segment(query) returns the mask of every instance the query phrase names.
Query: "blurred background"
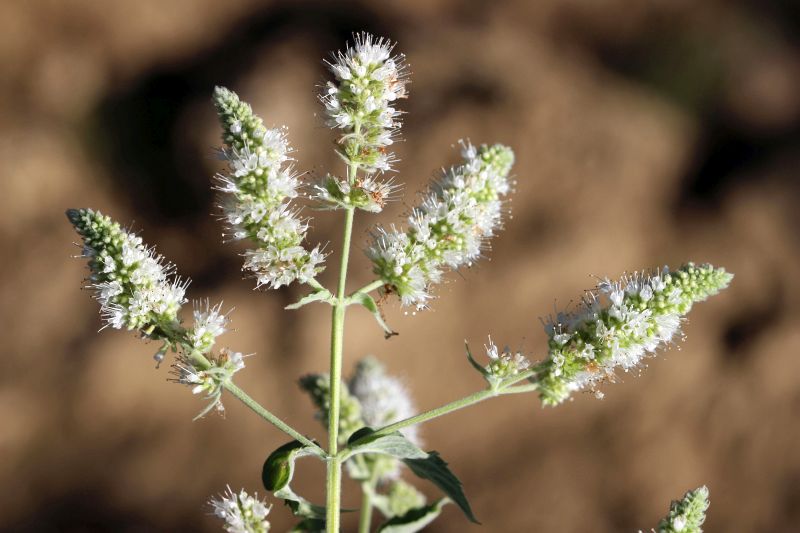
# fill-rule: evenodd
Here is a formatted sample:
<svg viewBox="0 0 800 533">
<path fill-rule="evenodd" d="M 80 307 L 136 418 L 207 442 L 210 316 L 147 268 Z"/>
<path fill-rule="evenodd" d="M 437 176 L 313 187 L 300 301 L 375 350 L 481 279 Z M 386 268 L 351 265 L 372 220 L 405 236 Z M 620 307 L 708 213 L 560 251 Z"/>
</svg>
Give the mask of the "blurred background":
<svg viewBox="0 0 800 533">
<path fill-rule="evenodd" d="M 786 1 L 606 0 L 338 2 L 9 0 L 0 3 L 0 155 L 3 161 L 0 203 L 0 295 L 4 353 L 0 367 L 0 531 L 218 531 L 204 502 L 227 485 L 260 491 L 260 466 L 269 452 L 288 439 L 230 398 L 226 415 L 191 421 L 204 404 L 153 366 L 155 345 L 101 326 L 95 302 L 79 288 L 86 271 L 63 211 L 88 205 L 129 223 L 193 280 L 189 298 L 209 297 L 236 308 L 225 344 L 253 356 L 238 380 L 255 398 L 317 439 L 324 434 L 295 378 L 327 367 L 329 311 L 321 305 L 283 313 L 304 288 L 259 293 L 241 277 L 239 248 L 221 243 L 209 178 L 222 167 L 213 156 L 219 133 L 209 96 L 215 83 L 237 90 L 271 126 L 288 125 L 299 168 L 313 175 L 341 169 L 315 99 L 328 51 L 340 48 L 353 30 L 366 30 L 395 39 L 411 65 L 413 83 L 399 153 L 406 198 L 379 215 L 358 215 L 350 280 L 353 289 L 372 280 L 361 249 L 375 221 L 396 222 L 437 169 L 457 162 L 456 140 L 508 143 L 518 154 L 513 214 L 486 261 L 441 285 L 433 310 L 408 317 L 391 301 L 384 310 L 399 335 L 386 342 L 368 314 L 355 308 L 348 314 L 345 370 L 365 354 L 374 354 L 405 379 L 421 410 L 436 406 L 483 387 L 462 354 L 465 337 L 478 350 L 487 337 L 541 358 L 546 347 L 539 318 L 570 304 L 599 277 L 690 260 L 722 265 L 737 275 L 730 290 L 693 310 L 680 346 L 651 361 L 645 373 L 606 387 L 604 401 L 585 394 L 556 409 L 543 409 L 534 395 L 493 400 L 423 426 L 427 448 L 439 450 L 462 480 L 483 527 L 469 525 L 452 505 L 429 531 L 572 531 L 617 532 L 651 528 L 683 491 L 708 483 L 712 498 L 707 531 L 795 531 L 800 520 L 800 267 L 800 179 L 800 64 L 798 3 Z M 320 213 L 310 239 L 339 249 L 340 215 Z M 322 465 L 306 460 L 297 481 L 302 492 L 320 501 Z M 274 531 L 285 531 L 294 520 L 278 503 L 271 512 Z M 345 506 L 357 506 L 356 489 L 348 484 Z M 331 266 L 321 280 L 330 284 L 337 268 Z"/>
</svg>

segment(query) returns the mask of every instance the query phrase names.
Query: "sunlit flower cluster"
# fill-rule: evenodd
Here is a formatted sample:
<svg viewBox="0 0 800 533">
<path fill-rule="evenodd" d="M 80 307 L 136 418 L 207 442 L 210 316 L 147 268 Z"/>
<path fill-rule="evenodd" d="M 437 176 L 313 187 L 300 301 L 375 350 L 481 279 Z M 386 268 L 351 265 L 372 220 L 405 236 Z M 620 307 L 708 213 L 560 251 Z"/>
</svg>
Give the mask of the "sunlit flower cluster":
<svg viewBox="0 0 800 533">
<path fill-rule="evenodd" d="M 95 291 L 95 297 L 99 302 L 107 325 L 117 329 L 139 330 L 152 338 L 164 339 L 172 337 L 172 331 L 178 324 L 178 314 L 185 300 L 185 291 L 189 280 L 181 280 L 175 273 L 173 265 L 164 263 L 163 258 L 150 247 L 145 246 L 139 236 L 124 230 L 111 218 L 91 209 L 69 209 L 66 215 L 84 241 L 82 257 L 88 258 L 91 272 L 87 285 Z"/>
<path fill-rule="evenodd" d="M 224 387 L 232 382 L 234 374 L 245 367 L 243 354 L 223 347 L 217 355 L 209 355 L 199 361 L 193 353 L 183 354 L 173 366 L 173 373 L 176 377 L 175 381 L 190 386 L 193 394 L 204 394 L 204 398 L 210 402 L 196 418 L 201 418 L 213 409 L 224 413 L 224 407 L 221 398 Z"/>
<path fill-rule="evenodd" d="M 695 302 L 702 301 L 726 287 L 733 277 L 724 270 L 707 265 L 697 266 L 690 263 L 671 273 L 668 268 L 650 273 L 643 272 L 627 276 L 617 282 L 602 280 L 594 291 L 588 292 L 577 310 L 571 313 L 561 313 L 546 323 L 545 328 L 549 338 L 549 356 L 538 368 L 539 391 L 545 404 L 556 405 L 568 398 L 573 391 L 593 388 L 603 380 L 613 380 L 616 368 L 628 371 L 638 366 L 644 357 L 671 341 L 678 334 L 683 318 Z"/>
<path fill-rule="evenodd" d="M 385 171 L 391 168 L 393 155 L 385 149 L 393 143 L 401 124 L 399 119 L 400 111 L 395 107 L 398 99 L 406 97 L 407 71 L 402 55 L 391 56 L 394 44 L 384 38 L 376 38 L 366 33 L 355 34 L 353 45 L 333 55 L 332 61 L 328 63 L 335 80 L 327 83 L 320 98 L 326 110 L 331 127 L 341 130 L 342 134 L 337 141 L 338 151 L 347 162 L 368 172 Z"/>
<path fill-rule="evenodd" d="M 263 500 L 259 499 L 257 493 L 252 496 L 243 490 L 238 493 L 233 492 L 229 486 L 226 492 L 216 498 L 212 498 L 209 503 L 215 515 L 224 521 L 223 529 L 229 533 L 266 533 L 270 528 L 270 524 L 267 520 L 267 516 L 271 510 L 271 506 L 266 504 Z"/>
<path fill-rule="evenodd" d="M 487 375 L 499 380 L 515 376 L 528 369 L 532 363 L 520 352 L 515 352 L 506 347 L 502 350 L 489 338 L 488 343 L 485 347 L 489 363 L 485 366 L 485 371 Z"/>
<path fill-rule="evenodd" d="M 229 237 L 236 239 L 248 239 L 257 246 L 245 253 L 244 269 L 255 275 L 258 286 L 277 288 L 297 281 L 308 283 L 323 269 L 324 256 L 318 247 L 308 251 L 302 244 L 309 225 L 290 202 L 298 196 L 299 178 L 288 163 L 290 150 L 284 129 L 266 129 L 258 116 L 254 114 L 250 106 L 228 89 L 217 87 L 214 93 L 214 101 L 223 130 L 224 149 L 220 152 L 229 165 L 229 172 L 218 177 L 218 189 L 223 195 L 221 204 L 230 233 Z"/>
<path fill-rule="evenodd" d="M 226 315 L 221 313 L 221 303 L 212 307 L 207 299 L 203 304 L 197 303 L 193 312 L 194 322 L 193 326 L 187 333 L 188 341 L 194 348 L 202 353 L 210 351 L 214 344 L 217 337 L 221 335 L 225 332 L 229 321 Z"/>
<path fill-rule="evenodd" d="M 387 202 L 394 200 L 394 193 L 400 188 L 390 179 L 381 181 L 372 176 L 354 178 L 352 185 L 348 180 L 328 175 L 319 184 L 315 185 L 315 192 L 312 197 L 320 202 L 324 208 L 329 209 L 347 208 L 351 207 L 374 213 L 381 212 Z"/>
<path fill-rule="evenodd" d="M 462 150 L 463 163 L 446 171 L 424 196 L 420 205 L 414 208 L 408 218 L 408 228 L 402 231 L 393 226 L 389 229 L 378 228 L 373 235 L 373 241 L 366 251 L 374 266 L 374 272 L 385 282 L 387 289 L 398 294 L 403 304 L 424 307 L 431 297 L 430 286 L 440 281 L 444 271 L 470 265 L 480 257 L 488 239 L 501 227 L 503 210 L 503 197 L 511 191 L 509 176 L 515 157 L 510 148 L 500 145 L 478 147 L 465 143 Z"/>
</svg>

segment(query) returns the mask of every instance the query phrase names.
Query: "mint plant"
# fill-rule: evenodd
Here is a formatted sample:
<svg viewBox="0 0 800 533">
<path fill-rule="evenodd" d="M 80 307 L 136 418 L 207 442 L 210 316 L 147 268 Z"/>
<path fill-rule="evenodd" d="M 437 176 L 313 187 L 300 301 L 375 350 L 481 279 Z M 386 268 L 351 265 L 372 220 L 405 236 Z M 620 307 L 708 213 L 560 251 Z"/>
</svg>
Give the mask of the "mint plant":
<svg viewBox="0 0 800 533">
<path fill-rule="evenodd" d="M 362 288 L 348 291 L 347 272 L 355 212 L 373 215 L 398 196 L 398 185 L 387 174 L 397 162 L 390 149 L 401 128 L 399 102 L 408 96 L 406 67 L 403 55 L 393 55 L 394 43 L 362 33 L 342 52 L 335 53 L 327 64 L 332 75 L 319 97 L 335 137 L 334 148 L 345 166 L 341 174 L 328 174 L 314 184 L 304 182 L 293 166 L 286 129 L 270 129 L 232 90 L 216 87 L 212 97 L 222 129 L 221 156 L 228 168 L 215 177 L 226 240 L 248 241 L 242 268 L 261 290 L 275 289 L 298 282 L 310 289 L 290 310 L 316 303 L 331 306 L 331 346 L 328 372 L 303 376 L 298 385 L 308 394 L 329 437 L 321 444 L 295 430 L 292 425 L 258 403 L 235 384 L 235 374 L 245 368 L 246 357 L 227 347 L 217 348 L 217 338 L 227 330 L 229 319 L 218 304 L 198 300 L 193 307 L 191 326 L 182 321 L 188 281 L 138 236 L 93 209 L 69 209 L 66 214 L 83 241 L 82 255 L 89 263 L 87 286 L 93 289 L 107 327 L 130 330 L 161 345 L 154 357 L 159 364 L 172 351 L 172 378 L 206 401 L 198 417 L 224 409 L 222 400 L 231 395 L 292 439 L 267 457 L 262 469 L 263 486 L 299 518 L 294 531 L 340 531 L 342 472 L 361 484 L 360 533 L 370 532 L 375 511 L 384 518 L 377 532 L 417 532 L 438 517 L 445 505 L 455 504 L 471 522 L 477 522 L 461 483 L 437 451 L 425 451 L 417 427 L 424 422 L 493 397 L 536 392 L 544 406 L 557 406 L 581 390 L 603 397 L 599 388 L 620 373 L 639 368 L 644 360 L 679 337 L 682 324 L 693 305 L 726 288 L 733 276 L 720 268 L 689 263 L 674 270 L 665 268 L 625 275 L 619 281 L 603 280 L 572 309 L 545 321 L 548 343 L 541 360 L 533 363 L 526 354 L 499 347 L 489 338 L 483 358 L 476 358 L 467 345 L 466 360 L 485 382 L 485 387 L 466 397 L 418 414 L 404 385 L 372 357 L 357 362 L 348 380 L 344 378 L 342 351 L 346 310 L 357 305 L 370 312 L 388 339 L 395 333 L 384 320 L 375 296 L 394 298 L 416 313 L 434 304 L 436 286 L 448 272 L 473 265 L 488 249 L 489 240 L 501 229 L 508 210 L 507 198 L 513 191 L 514 152 L 507 146 L 461 143 L 461 162 L 442 172 L 408 214 L 404 225 L 375 226 L 365 249 L 376 279 Z M 306 244 L 310 221 L 301 212 L 301 202 L 343 213 L 344 223 L 337 286 L 325 287 L 316 279 L 326 266 L 323 246 Z M 210 504 L 228 532 L 267 532 L 271 505 L 254 494 L 228 489 Z M 707 489 L 700 488 L 674 504 L 657 531 L 699 532 L 707 505 Z M 326 502 L 312 503 L 290 487 L 298 459 L 308 457 L 327 464 Z M 427 479 L 444 493 L 432 503 L 402 476 Z"/>
</svg>

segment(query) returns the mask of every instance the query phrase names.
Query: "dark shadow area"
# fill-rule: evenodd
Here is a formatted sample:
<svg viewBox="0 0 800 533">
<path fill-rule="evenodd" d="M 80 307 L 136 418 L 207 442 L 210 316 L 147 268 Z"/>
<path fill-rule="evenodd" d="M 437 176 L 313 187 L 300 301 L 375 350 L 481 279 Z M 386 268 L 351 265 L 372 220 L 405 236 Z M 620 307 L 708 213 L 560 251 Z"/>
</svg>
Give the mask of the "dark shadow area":
<svg viewBox="0 0 800 533">
<path fill-rule="evenodd" d="M 16 523 L 8 524 L 4 531 L 18 533 L 141 533 L 165 530 L 172 531 L 198 531 L 204 529 L 197 515 L 169 516 L 172 524 L 168 529 L 164 529 L 164 517 L 158 517 L 155 522 L 152 513 L 119 508 L 119 506 L 109 505 L 108 498 L 110 487 L 88 484 L 82 487 L 73 487 L 70 493 L 47 499 L 42 498 L 40 512 L 26 517 Z"/>
<path fill-rule="evenodd" d="M 724 338 L 725 349 L 722 353 L 725 359 L 731 363 L 743 363 L 754 353 L 753 348 L 758 342 L 762 336 L 767 334 L 777 326 L 779 320 L 786 312 L 786 304 L 785 299 L 786 289 L 775 283 L 769 293 L 769 297 L 754 305 L 749 305 L 731 320 L 724 331 Z"/>
<path fill-rule="evenodd" d="M 570 37 L 563 40 L 573 44 L 577 42 L 596 57 L 604 67 L 652 90 L 661 98 L 679 107 L 696 120 L 699 126 L 698 137 L 678 194 L 673 203 L 676 217 L 688 209 L 717 209 L 723 195 L 734 186 L 759 178 L 759 171 L 778 155 L 800 151 L 800 121 L 795 120 L 776 127 L 760 130 L 740 120 L 726 103 L 726 90 L 733 80 L 730 76 L 735 53 L 730 44 L 712 36 L 697 25 L 691 26 L 679 17 L 672 18 L 664 13 L 649 20 L 648 32 L 625 38 L 608 35 L 585 34 L 566 23 L 564 34 Z M 762 10 L 763 5 L 750 2 L 768 27 L 777 27 L 794 41 L 800 32 L 800 9 L 793 2 L 770 2 L 768 11 Z M 735 43 L 737 31 L 757 31 L 747 26 L 716 29 L 726 38 Z"/>
<path fill-rule="evenodd" d="M 209 147 L 188 147 L 196 153 L 186 154 L 187 147 L 180 144 L 179 119 L 190 103 L 199 99 L 209 99 L 214 85 L 235 86 L 237 77 L 250 70 L 263 46 L 280 41 L 285 35 L 300 32 L 314 36 L 322 57 L 350 37 L 354 30 L 365 30 L 380 34 L 392 34 L 369 8 L 359 4 L 338 5 L 320 2 L 310 5 L 283 5 L 251 13 L 236 24 L 212 47 L 184 61 L 160 66 L 144 74 L 141 79 L 109 94 L 95 112 L 86 140 L 106 163 L 115 181 L 113 188 L 128 199 L 135 211 L 156 224 L 174 220 L 190 228 L 196 219 L 212 211 L 213 194 L 207 181 L 196 178 L 207 173 L 201 162 L 212 156 Z"/>
</svg>

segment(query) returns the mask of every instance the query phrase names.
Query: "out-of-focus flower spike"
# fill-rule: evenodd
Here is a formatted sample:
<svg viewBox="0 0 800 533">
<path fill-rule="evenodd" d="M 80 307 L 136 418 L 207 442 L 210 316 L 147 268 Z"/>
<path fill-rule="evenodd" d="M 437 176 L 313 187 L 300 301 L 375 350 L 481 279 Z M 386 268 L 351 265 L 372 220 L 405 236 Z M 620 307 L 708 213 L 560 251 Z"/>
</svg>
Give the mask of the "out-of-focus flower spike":
<svg viewBox="0 0 800 533">
<path fill-rule="evenodd" d="M 386 373 L 386 369 L 382 363 L 373 357 L 365 357 L 356 364 L 355 371 L 349 382 L 349 391 L 360 401 L 362 418 L 366 425 L 373 428 L 377 428 L 392 424 L 415 415 L 417 412 L 408 390 L 401 380 Z M 404 436 L 416 444 L 421 445 L 417 426 L 410 426 L 402 430 Z"/>
<path fill-rule="evenodd" d="M 662 519 L 657 528 L 657 533 L 702 533 L 702 526 L 705 521 L 706 516 L 706 512 L 709 506 L 709 492 L 706 486 L 701 487 L 686 493 L 681 500 L 676 500 L 671 503 L 670 510 L 666 517 Z"/>
<path fill-rule="evenodd" d="M 549 353 L 547 359 L 537 366 L 537 379 L 542 400 L 545 405 L 556 405 L 564 401 L 575 391 L 594 388 L 604 380 L 613 380 L 617 368 L 626 372 L 639 366 L 643 359 L 671 341 L 679 333 L 682 320 L 695 302 L 699 302 L 727 287 L 734 276 L 721 268 L 690 263 L 673 272 L 666 269 L 653 272 L 642 272 L 627 276 L 617 282 L 602 280 L 596 289 L 587 293 L 578 309 L 571 313 L 562 313 L 546 322 L 545 328 L 549 338 Z"/>
<path fill-rule="evenodd" d="M 386 373 L 385 366 L 373 357 L 366 357 L 358 362 L 353 375 L 349 382 L 349 391 L 360 402 L 362 422 L 368 427 L 377 428 L 395 423 L 418 414 L 406 387 L 401 380 Z M 373 476 L 382 482 L 399 478 L 402 463 L 393 457 L 379 454 L 368 454 L 365 459 Z M 418 446 L 422 445 L 417 426 L 410 426 L 402 430 L 402 434 L 409 440 Z M 351 474 L 357 473 L 356 469 L 350 468 Z"/>
<path fill-rule="evenodd" d="M 358 430 L 364 427 L 364 423 L 362 419 L 362 410 L 359 400 L 348 391 L 347 384 L 343 382 L 340 389 L 340 403 L 339 436 L 340 444 L 346 443 L 348 438 Z M 300 378 L 299 383 L 300 387 L 308 393 L 318 410 L 317 417 L 327 429 L 330 412 L 330 376 L 326 374 L 311 374 Z"/>
<path fill-rule="evenodd" d="M 240 100 L 235 92 L 217 86 L 214 92 L 214 101 L 222 128 L 225 145 L 221 153 L 228 163 L 230 172 L 217 178 L 217 187 L 222 197 L 221 206 L 228 229 L 228 236 L 234 239 L 249 239 L 256 247 L 245 252 L 244 269 L 252 273 L 259 287 L 278 288 L 296 281 L 308 284 L 323 268 L 324 255 L 319 246 L 311 250 L 306 249 L 303 244 L 309 224 L 290 203 L 298 195 L 299 177 L 287 163 L 291 151 L 284 129 L 266 129 L 248 104 Z"/>
<path fill-rule="evenodd" d="M 481 255 L 489 240 L 502 226 L 504 203 L 503 199 L 511 190 L 510 172 L 514 161 L 513 150 L 502 145 L 476 147 L 468 143 L 462 143 L 463 164 L 448 169 L 423 197 L 422 202 L 409 213 L 407 230 L 377 228 L 365 253 L 373 261 L 373 270 L 384 282 L 389 291 L 399 294 L 402 304 L 425 308 L 430 298 L 431 285 L 439 282 L 444 271 L 472 265 Z"/>
</svg>

